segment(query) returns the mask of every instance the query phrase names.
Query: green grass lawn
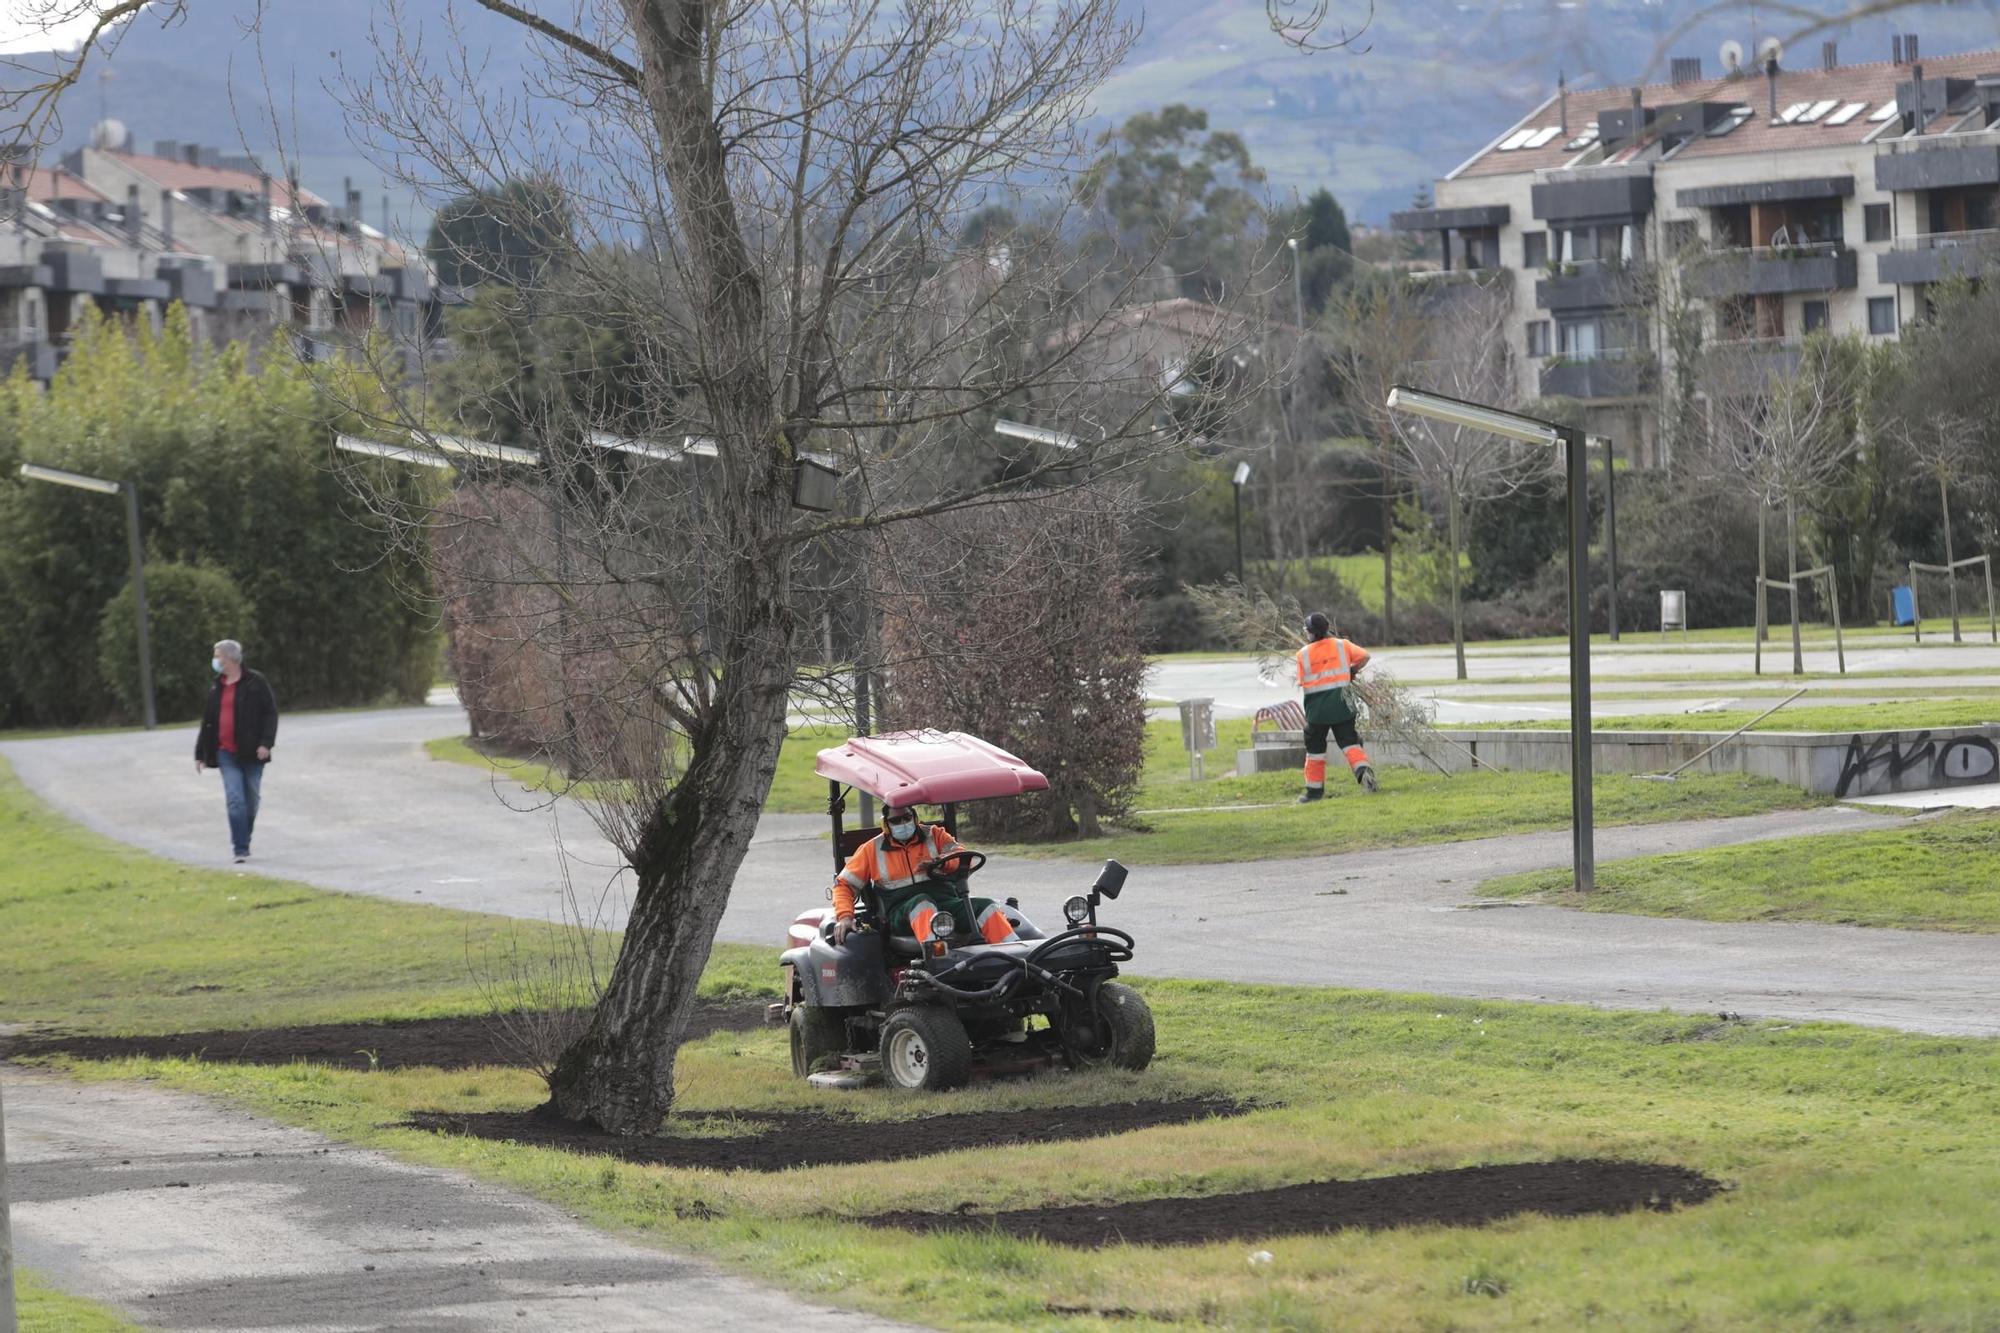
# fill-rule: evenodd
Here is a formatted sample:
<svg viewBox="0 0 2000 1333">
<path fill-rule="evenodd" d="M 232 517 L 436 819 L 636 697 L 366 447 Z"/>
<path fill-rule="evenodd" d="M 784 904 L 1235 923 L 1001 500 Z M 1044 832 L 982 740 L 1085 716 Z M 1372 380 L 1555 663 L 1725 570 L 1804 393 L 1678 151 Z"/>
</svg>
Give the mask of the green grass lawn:
<svg viewBox="0 0 2000 1333">
<path fill-rule="evenodd" d="M 1781 709 L 1757 725 L 1754 732 L 1850 732 L 1975 726 L 2000 721 L 2000 698 L 1910 700 L 1879 704 L 1794 704 Z M 1756 719 L 1764 708 L 1689 713 L 1668 713 L 1604 717 L 1593 720 L 1594 731 L 1729 732 Z M 1569 729 L 1567 719 L 1539 719 L 1527 721 L 1451 724 L 1458 729 Z"/>
<path fill-rule="evenodd" d="M 69 1295 L 51 1286 L 30 1270 L 16 1270 L 18 1326 L 25 1333 L 121 1333 L 140 1327 L 128 1322 L 111 1310 L 94 1302 Z"/>
<path fill-rule="evenodd" d="M 1481 892 L 1494 897 L 1527 897 L 1586 910 L 1730 921 L 1796 921 L 1977 932 L 2000 932 L 2000 813 L 1964 812 L 1884 831 L 1788 839 L 1614 862 L 1599 866 L 1595 893 L 1576 894 L 1565 877 L 1540 871 L 1489 881 Z"/>
<path fill-rule="evenodd" d="M 654 1167 L 395 1128 L 410 1111 L 527 1109 L 544 1096 L 535 1077 L 515 1069 L 359 1071 L 185 1060 L 70 1065 L 79 1078 L 141 1078 L 230 1100 L 283 1121 L 521 1188 L 599 1225 L 707 1257 L 817 1299 L 953 1329 L 1614 1327 L 1621 1328 L 1981 1328 L 2000 1304 L 2000 1143 L 1988 1131 L 2000 1107 L 2000 1041 L 1926 1038 L 1864 1029 L 1313 989 L 1142 980 L 1161 1031 L 1159 1059 L 1145 1075 L 1048 1076 L 920 1099 L 873 1091 L 832 1099 L 790 1078 L 782 1032 L 720 1033 L 684 1049 L 675 1074 L 683 1111 L 842 1108 L 865 1122 L 846 1133 L 893 1133 L 897 1118 L 984 1108 L 1078 1106 L 1142 1096 L 1223 1093 L 1259 1104 L 1252 1115 L 1051 1146 L 978 1145 L 918 1162 L 734 1173 Z M 0 1005 L 12 1017 L 111 1031 L 417 1015 L 477 1002 L 465 945 L 494 929 L 491 919 L 162 864 L 69 826 L 0 776 L 0 824 L 28 854 L 0 861 L 0 908 L 15 959 L 64 950 L 62 967 L 9 968 Z M 852 1219 L 878 1211 L 1108 1203 L 1572 1156 L 1611 1157 L 1687 1165 L 1725 1181 L 1727 1191 L 1696 1209 L 1572 1220 L 1525 1216 L 1491 1225 L 1082 1250 L 984 1235 L 921 1235 L 867 1228 Z M 707 987 L 716 994 L 770 988 L 771 950 L 721 950 Z"/>
</svg>

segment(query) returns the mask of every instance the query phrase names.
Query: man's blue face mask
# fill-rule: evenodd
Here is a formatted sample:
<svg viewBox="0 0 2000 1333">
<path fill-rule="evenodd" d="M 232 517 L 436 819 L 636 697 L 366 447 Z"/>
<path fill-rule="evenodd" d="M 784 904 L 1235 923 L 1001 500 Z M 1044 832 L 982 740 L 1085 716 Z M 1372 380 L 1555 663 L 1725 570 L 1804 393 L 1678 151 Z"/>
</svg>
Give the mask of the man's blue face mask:
<svg viewBox="0 0 2000 1333">
<path fill-rule="evenodd" d="M 211 662 L 211 668 L 214 673 L 219 674 L 223 671 L 223 665 L 222 660 L 218 657 L 212 657 Z"/>
<path fill-rule="evenodd" d="M 902 821 L 892 822 L 888 825 L 891 836 L 900 841 L 907 841 L 914 836 L 916 828 L 916 822 L 913 818 Z"/>
</svg>

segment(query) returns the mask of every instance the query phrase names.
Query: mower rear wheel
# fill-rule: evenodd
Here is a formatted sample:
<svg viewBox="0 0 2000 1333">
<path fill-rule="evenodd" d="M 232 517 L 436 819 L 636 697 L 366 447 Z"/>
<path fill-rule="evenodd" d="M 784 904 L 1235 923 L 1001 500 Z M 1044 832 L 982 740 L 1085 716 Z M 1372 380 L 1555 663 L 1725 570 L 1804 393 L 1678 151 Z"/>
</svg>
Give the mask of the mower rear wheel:
<svg viewBox="0 0 2000 1333">
<path fill-rule="evenodd" d="M 1156 1039 L 1154 1019 L 1146 1002 L 1137 991 L 1121 983 L 1106 981 L 1097 988 L 1094 1021 L 1087 1036 L 1078 1024 L 1065 1024 L 1063 1033 L 1065 1048 L 1073 1064 L 1084 1067 L 1112 1067 L 1135 1071 L 1147 1069 L 1155 1053 Z"/>
<path fill-rule="evenodd" d="M 881 1068 L 887 1086 L 910 1091 L 936 1091 L 962 1086 L 970 1077 L 972 1058 L 971 1042 L 962 1020 L 951 1010 L 919 1005 L 894 1012 L 883 1024 L 881 1038 Z"/>
<path fill-rule="evenodd" d="M 846 1024 L 841 1015 L 828 1009 L 799 1004 L 792 1007 L 789 1025 L 792 1066 L 795 1076 L 803 1078 L 816 1071 L 822 1061 L 845 1052 L 847 1044 Z"/>
</svg>

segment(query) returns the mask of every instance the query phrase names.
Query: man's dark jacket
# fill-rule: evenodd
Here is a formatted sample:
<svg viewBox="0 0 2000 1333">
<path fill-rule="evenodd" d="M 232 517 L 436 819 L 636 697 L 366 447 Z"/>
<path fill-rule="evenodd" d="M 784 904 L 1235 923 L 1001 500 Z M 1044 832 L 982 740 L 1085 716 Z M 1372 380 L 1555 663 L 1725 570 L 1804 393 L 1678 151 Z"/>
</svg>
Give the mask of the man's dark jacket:
<svg viewBox="0 0 2000 1333">
<path fill-rule="evenodd" d="M 236 755 L 244 762 L 256 762 L 257 747 L 275 747 L 278 721 L 278 711 L 274 695 L 266 678 L 259 672 L 244 667 L 236 686 L 234 698 Z M 219 767 L 219 723 L 223 681 L 218 675 L 207 698 L 195 748 L 195 757 L 204 767 Z"/>
</svg>

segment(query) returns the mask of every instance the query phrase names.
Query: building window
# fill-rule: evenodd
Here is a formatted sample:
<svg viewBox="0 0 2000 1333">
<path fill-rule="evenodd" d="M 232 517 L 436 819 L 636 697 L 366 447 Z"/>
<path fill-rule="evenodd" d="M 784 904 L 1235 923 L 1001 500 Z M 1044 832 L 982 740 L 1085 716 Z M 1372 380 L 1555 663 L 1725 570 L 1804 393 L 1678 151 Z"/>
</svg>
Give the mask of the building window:
<svg viewBox="0 0 2000 1333">
<path fill-rule="evenodd" d="M 1803 330 L 1808 334 L 1827 328 L 1829 321 L 1829 306 L 1826 300 L 1808 300 L 1803 302 L 1802 313 Z"/>
<path fill-rule="evenodd" d="M 1881 242 L 1891 239 L 1892 222 L 1891 205 L 1883 203 L 1864 205 L 1864 233 L 1866 242 Z"/>
<path fill-rule="evenodd" d="M 1549 356 L 1551 348 L 1550 325 L 1546 319 L 1527 322 L 1527 355 L 1538 358 Z"/>
<path fill-rule="evenodd" d="M 1569 359 L 1585 360 L 1597 358 L 1600 348 L 1600 327 L 1596 320 L 1586 322 L 1564 323 L 1558 326 L 1559 343 L 1561 355 Z"/>
<path fill-rule="evenodd" d="M 1672 255 L 1681 255 L 1692 251 L 1698 243 L 1698 230 L 1697 223 L 1690 219 L 1666 221 L 1664 231 L 1666 248 Z"/>
<path fill-rule="evenodd" d="M 1868 300 L 1868 332 L 1872 335 L 1893 335 L 1897 328 L 1895 301 L 1893 297 L 1875 297 Z"/>
<path fill-rule="evenodd" d="M 1548 234 L 1544 231 L 1524 232 L 1522 237 L 1523 257 L 1523 268 L 1528 269 L 1536 269 L 1544 267 L 1548 260 Z"/>
</svg>

